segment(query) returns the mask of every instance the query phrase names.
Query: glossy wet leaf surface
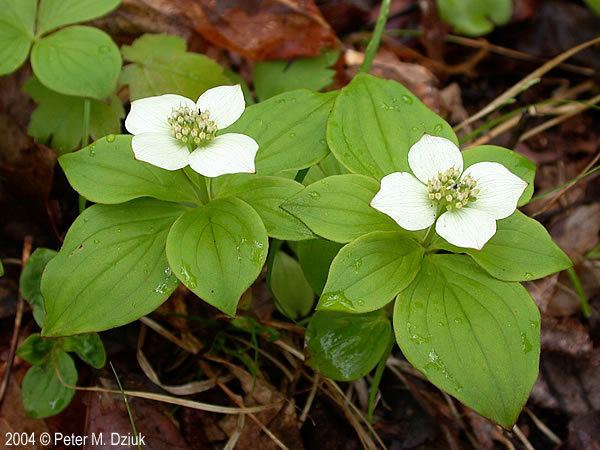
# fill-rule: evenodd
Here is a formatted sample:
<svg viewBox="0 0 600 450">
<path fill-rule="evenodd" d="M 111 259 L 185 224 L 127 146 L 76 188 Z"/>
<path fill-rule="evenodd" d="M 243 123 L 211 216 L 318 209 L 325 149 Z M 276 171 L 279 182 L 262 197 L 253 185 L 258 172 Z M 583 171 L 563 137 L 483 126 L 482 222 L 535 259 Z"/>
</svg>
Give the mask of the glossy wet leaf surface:
<svg viewBox="0 0 600 450">
<path fill-rule="evenodd" d="M 428 108 L 406 88 L 395 81 L 385 80 L 364 74 L 359 74 L 340 92 L 328 121 L 327 130 L 327 140 L 332 152 L 343 165 L 352 172 L 369 176 L 378 180 L 390 173 L 400 171 L 409 171 L 408 160 L 408 150 L 425 134 L 444 137 L 457 143 L 457 139 L 449 124 Z"/>
<path fill-rule="evenodd" d="M 213 201 L 206 205 L 189 211 L 179 218 L 169 233 L 167 241 L 167 255 L 171 266 L 182 283 L 202 299 L 229 315 L 234 315 L 241 295 L 257 278 L 265 262 L 268 249 L 268 235 L 260 217 L 254 209 L 240 199 L 233 197 Z"/>
<path fill-rule="evenodd" d="M 392 332 L 389 319 L 382 310 L 361 314 L 352 314 L 330 311 L 317 311 L 312 317 L 306 332 L 306 341 L 308 357 L 307 364 L 314 368 L 322 374 L 335 380 L 346 381 L 358 379 L 371 371 L 381 358 L 387 347 Z"/>
<path fill-rule="evenodd" d="M 454 396 L 480 414 L 508 428 L 513 425 L 528 397 L 538 372 L 540 345 L 540 314 L 533 300 L 520 284 L 499 281 L 493 278 L 466 256 L 456 255 L 433 255 L 425 258 L 421 270 L 411 285 L 397 297 L 394 312 L 394 328 L 397 341 L 405 357 L 435 385 Z"/>
<path fill-rule="evenodd" d="M 166 238 L 170 228 L 177 218 L 185 212 L 185 208 L 177 204 L 147 198 L 116 205 L 95 205 L 85 210 L 76 220 L 67 234 L 61 251 L 47 266 L 42 279 L 41 290 L 45 301 L 46 319 L 42 333 L 47 336 L 61 336 L 93 331 L 99 331 L 125 324 L 151 312 L 167 299 L 178 283 L 167 262 L 165 251 Z"/>
<path fill-rule="evenodd" d="M 72 358 L 66 353 L 60 350 L 54 352 L 48 362 L 42 365 L 34 366 L 29 369 L 23 380 L 22 387 L 22 397 L 26 414 L 30 417 L 39 419 L 55 415 L 59 413 L 66 408 L 75 394 L 75 390 L 64 385 L 77 385 L 77 372 Z"/>
<path fill-rule="evenodd" d="M 424 251 L 423 247 L 412 239 L 407 238 L 405 234 L 400 232 L 373 232 L 364 235 L 343 247 L 332 262 L 327 281 L 317 307 L 320 310 L 329 310 L 362 313 L 380 309 L 392 300 L 398 293 L 409 285 L 419 270 Z"/>
</svg>

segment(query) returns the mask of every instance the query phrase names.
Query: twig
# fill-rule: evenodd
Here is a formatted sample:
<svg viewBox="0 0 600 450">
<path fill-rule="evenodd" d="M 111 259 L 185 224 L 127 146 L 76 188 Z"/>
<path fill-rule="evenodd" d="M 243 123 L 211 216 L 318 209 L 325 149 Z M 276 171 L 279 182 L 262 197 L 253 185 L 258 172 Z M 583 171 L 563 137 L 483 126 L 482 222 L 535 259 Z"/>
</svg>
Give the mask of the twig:
<svg viewBox="0 0 600 450">
<path fill-rule="evenodd" d="M 10 348 L 6 364 L 6 367 L 0 388 L 0 407 L 2 404 L 7 390 L 8 384 L 11 374 L 18 343 L 25 302 L 23 297 L 19 291 L 16 310 L 13 332 L 10 343 Z M 24 268 L 31 253 L 32 244 L 32 240 L 31 236 L 25 236 L 22 252 L 21 265 L 22 270 Z"/>
<path fill-rule="evenodd" d="M 307 418 L 317 392 L 320 382 L 320 376 L 316 373 L 310 392 L 300 417 L 299 420 L 299 428 L 302 427 Z"/>
<path fill-rule="evenodd" d="M 519 142 L 522 142 L 534 136 L 547 129 L 559 124 L 588 109 L 593 105 L 600 102 L 600 94 L 582 104 L 578 104 L 569 112 L 554 118 L 553 118 L 526 132 L 519 138 Z"/>
<path fill-rule="evenodd" d="M 563 188 L 553 197 L 547 202 L 537 211 L 531 214 L 531 218 L 535 218 L 549 209 L 572 187 L 577 183 L 571 183 L 573 184 L 568 184 Z M 580 173 L 575 179 L 580 179 L 582 175 L 590 171 L 595 164 L 599 161 L 600 157 L 600 152 L 598 152 L 592 160 Z"/>
<path fill-rule="evenodd" d="M 562 440 L 539 419 L 529 408 L 525 407 L 524 410 L 529 416 L 534 423 L 546 436 L 550 440 L 554 443 L 558 445 L 562 445 Z"/>
<path fill-rule="evenodd" d="M 190 345 L 177 337 L 162 326 L 153 320 L 146 316 L 144 316 L 139 319 L 142 323 L 150 328 L 171 342 L 188 352 L 193 354 L 197 354 L 200 350 L 198 347 Z"/>
<path fill-rule="evenodd" d="M 514 425 L 513 430 L 513 431 L 522 443 L 527 450 L 535 450 L 535 449 L 517 425 Z"/>
<path fill-rule="evenodd" d="M 502 94 L 477 113 L 466 119 L 455 128 L 456 132 L 477 120 L 492 112 L 500 107 L 520 93 L 546 73 L 570 57 L 590 46 L 600 43 L 600 36 L 585 42 L 566 51 L 544 64 L 540 67 L 532 72 Z"/>
</svg>

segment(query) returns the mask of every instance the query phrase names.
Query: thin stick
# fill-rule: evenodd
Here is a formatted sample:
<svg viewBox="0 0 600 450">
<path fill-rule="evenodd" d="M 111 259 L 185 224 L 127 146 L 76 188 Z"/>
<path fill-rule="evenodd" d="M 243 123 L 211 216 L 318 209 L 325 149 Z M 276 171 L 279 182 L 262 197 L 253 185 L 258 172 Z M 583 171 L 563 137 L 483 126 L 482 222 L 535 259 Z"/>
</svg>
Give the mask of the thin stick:
<svg viewBox="0 0 600 450">
<path fill-rule="evenodd" d="M 517 425 L 514 425 L 513 430 L 513 431 L 517 436 L 527 450 L 535 450 L 535 449 Z"/>
<path fill-rule="evenodd" d="M 264 405 L 245 407 L 231 407 L 216 405 L 194 401 L 182 399 L 175 397 L 147 392 L 139 391 L 134 391 L 124 390 L 123 393 L 130 397 L 141 398 L 175 405 L 203 411 L 224 414 L 247 414 L 265 411 L 271 409 L 281 407 L 281 402 Z M 121 395 L 122 391 L 95 387 L 81 387 L 68 384 L 61 380 L 62 384 L 67 387 L 80 391 L 107 393 Z"/>
<path fill-rule="evenodd" d="M 192 347 L 182 340 L 174 335 L 162 326 L 153 320 L 146 316 L 144 316 L 139 319 L 142 323 L 150 328 L 174 344 L 178 346 L 184 350 L 193 354 L 197 354 L 200 350 L 200 348 Z"/>
<path fill-rule="evenodd" d="M 301 428 L 306 420 L 308 416 L 311 407 L 314 401 L 320 382 L 320 376 L 316 373 L 310 392 L 300 417 L 299 420 L 299 428 Z"/>
<path fill-rule="evenodd" d="M 551 430 L 532 412 L 529 408 L 525 407 L 524 410 L 529 416 L 537 427 L 547 436 L 549 440 L 558 445 L 562 445 L 562 440 Z"/>
<path fill-rule="evenodd" d="M 542 207 L 531 215 L 532 219 L 548 210 L 555 203 L 572 187 L 577 183 L 571 183 L 573 184 L 568 184 L 563 188 L 551 199 Z M 600 152 L 598 152 L 589 164 L 586 165 L 586 166 L 575 179 L 577 180 L 582 178 L 582 175 L 590 171 L 595 164 L 599 161 L 600 157 Z"/>
<path fill-rule="evenodd" d="M 383 0 L 381 4 L 380 11 L 372 37 L 367 47 L 364 61 L 363 62 L 359 69 L 359 73 L 368 73 L 371 67 L 381 41 L 383 31 L 389 14 L 390 4 L 390 0 Z"/>
<path fill-rule="evenodd" d="M 10 348 L 6 364 L 6 367 L 0 388 L 0 407 L 2 404 L 7 390 L 8 384 L 11 374 L 18 343 L 25 302 L 20 292 L 19 292 L 18 297 L 14 324 L 13 331 L 10 343 Z M 25 236 L 22 252 L 21 266 L 23 269 L 31 253 L 32 241 L 31 236 Z"/>
<path fill-rule="evenodd" d="M 458 131 L 477 120 L 492 112 L 503 105 L 508 101 L 513 98 L 549 71 L 570 57 L 590 46 L 600 43 L 600 36 L 585 42 L 566 51 L 544 64 L 540 67 L 532 72 L 502 94 L 477 113 L 465 120 L 456 127 L 454 131 Z"/>
</svg>

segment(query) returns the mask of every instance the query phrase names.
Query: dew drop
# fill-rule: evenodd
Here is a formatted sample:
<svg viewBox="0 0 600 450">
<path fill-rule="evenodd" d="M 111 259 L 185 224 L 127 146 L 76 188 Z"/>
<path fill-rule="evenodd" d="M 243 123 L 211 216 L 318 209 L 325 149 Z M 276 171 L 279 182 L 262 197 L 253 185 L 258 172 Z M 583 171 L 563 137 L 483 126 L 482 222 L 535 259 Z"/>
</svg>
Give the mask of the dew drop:
<svg viewBox="0 0 600 450">
<path fill-rule="evenodd" d="M 352 266 L 355 273 L 358 273 L 362 265 L 362 259 L 357 259 L 353 262 Z"/>
<path fill-rule="evenodd" d="M 191 273 L 191 269 L 187 264 L 183 263 L 181 263 L 179 271 L 180 274 L 183 279 L 184 284 L 189 288 L 192 289 L 196 288 L 197 284 L 196 279 Z"/>
<path fill-rule="evenodd" d="M 406 95 L 402 95 L 401 100 L 406 104 L 412 104 L 413 102 L 413 100 L 411 96 Z"/>
<path fill-rule="evenodd" d="M 532 349 L 532 345 L 528 338 L 527 337 L 526 333 L 522 332 L 521 333 L 521 348 L 524 354 L 525 353 L 529 353 Z"/>
<path fill-rule="evenodd" d="M 109 144 L 110 143 L 114 142 L 116 138 L 114 134 L 109 134 L 111 135 L 106 136 L 106 140 Z"/>
<path fill-rule="evenodd" d="M 436 133 L 436 134 L 441 132 L 443 128 L 443 125 L 441 124 L 436 124 L 433 129 L 433 132 Z"/>
<path fill-rule="evenodd" d="M 315 200 L 319 199 L 320 198 L 320 194 L 317 192 L 314 191 L 309 193 L 309 197 Z"/>
</svg>

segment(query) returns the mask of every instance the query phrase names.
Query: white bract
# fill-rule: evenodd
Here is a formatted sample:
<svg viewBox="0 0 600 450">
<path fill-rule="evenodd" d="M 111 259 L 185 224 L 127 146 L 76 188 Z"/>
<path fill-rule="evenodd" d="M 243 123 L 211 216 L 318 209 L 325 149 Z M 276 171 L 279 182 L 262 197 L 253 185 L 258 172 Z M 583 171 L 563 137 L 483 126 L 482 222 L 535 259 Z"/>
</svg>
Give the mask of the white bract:
<svg viewBox="0 0 600 450">
<path fill-rule="evenodd" d="M 229 133 L 217 136 L 217 131 L 226 128 L 238 120 L 245 108 L 245 102 L 240 85 L 215 87 L 202 94 L 196 103 L 186 97 L 170 94 L 146 98 L 134 101 L 125 122 L 126 129 L 133 135 L 132 146 L 134 154 L 137 159 L 168 170 L 178 170 L 188 165 L 197 172 L 208 177 L 216 177 L 221 175 L 244 172 L 255 173 L 255 157 L 259 147 L 254 139 L 243 134 Z"/>
<path fill-rule="evenodd" d="M 463 159 L 459 148 L 450 140 L 440 137 L 425 135 L 409 149 L 408 162 L 413 174 L 406 172 L 398 172 L 387 175 L 381 181 L 381 188 L 371 202 L 371 206 L 394 219 L 402 228 L 413 231 L 425 229 L 435 224 L 436 233 L 453 245 L 469 248 L 481 249 L 496 232 L 496 221 L 510 216 L 516 209 L 518 200 L 528 184 L 512 173 L 504 166 L 495 162 L 480 162 L 467 167 L 463 172 Z"/>
</svg>

